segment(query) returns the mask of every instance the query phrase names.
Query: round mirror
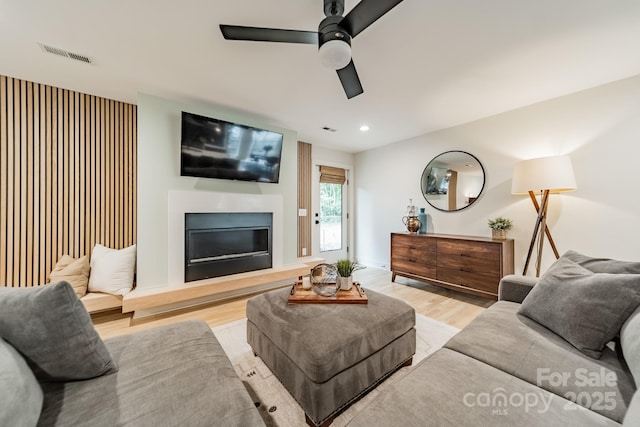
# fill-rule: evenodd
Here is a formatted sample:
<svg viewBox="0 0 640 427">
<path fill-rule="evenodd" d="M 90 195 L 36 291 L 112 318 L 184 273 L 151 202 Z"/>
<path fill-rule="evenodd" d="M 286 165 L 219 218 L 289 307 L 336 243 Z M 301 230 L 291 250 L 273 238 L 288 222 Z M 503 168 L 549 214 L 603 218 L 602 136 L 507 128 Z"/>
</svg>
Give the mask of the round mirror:
<svg viewBox="0 0 640 427">
<path fill-rule="evenodd" d="M 484 188 L 485 178 L 484 170 L 481 163 L 475 156 L 463 151 L 448 151 L 437 156 L 429 162 L 423 172 L 421 179 L 421 191 L 426 201 L 435 208 L 442 211 L 456 211 L 466 208 L 475 202 Z"/>
</svg>

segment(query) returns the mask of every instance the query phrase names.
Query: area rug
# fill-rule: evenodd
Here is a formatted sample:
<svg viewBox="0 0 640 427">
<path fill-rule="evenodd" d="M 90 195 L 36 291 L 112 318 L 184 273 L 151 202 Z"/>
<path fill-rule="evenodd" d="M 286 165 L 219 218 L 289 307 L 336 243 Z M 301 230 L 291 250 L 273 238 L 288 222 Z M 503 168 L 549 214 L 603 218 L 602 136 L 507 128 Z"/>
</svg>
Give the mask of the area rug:
<svg viewBox="0 0 640 427">
<path fill-rule="evenodd" d="M 211 328 L 231 361 L 237 373 L 247 388 L 267 425 L 282 427 L 298 427 L 306 425 L 304 412 L 294 399 L 265 365 L 260 358 L 254 356 L 250 346 L 246 343 L 246 318 L 238 321 Z M 458 329 L 420 314 L 416 314 L 416 353 L 413 359 L 413 366 L 432 353 L 443 346 L 447 341 L 459 331 Z M 399 370 L 351 406 L 334 420 L 332 427 L 343 427 L 374 398 L 392 384 L 411 370 L 412 365 Z"/>
</svg>

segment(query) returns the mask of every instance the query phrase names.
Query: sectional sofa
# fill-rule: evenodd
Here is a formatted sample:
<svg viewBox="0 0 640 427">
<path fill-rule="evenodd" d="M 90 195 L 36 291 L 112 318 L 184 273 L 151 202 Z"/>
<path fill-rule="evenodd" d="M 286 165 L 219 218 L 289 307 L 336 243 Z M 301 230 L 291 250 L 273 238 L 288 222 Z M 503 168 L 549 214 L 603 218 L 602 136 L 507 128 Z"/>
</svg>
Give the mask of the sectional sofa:
<svg viewBox="0 0 640 427">
<path fill-rule="evenodd" d="M 500 283 L 500 299 L 448 342 L 445 346 L 418 364 L 362 410 L 348 425 L 352 427 L 387 426 L 620 426 L 640 426 L 640 392 L 636 391 L 640 378 L 640 280 L 640 263 L 628 263 L 588 257 L 569 251 L 539 280 L 522 276 L 507 276 Z"/>
<path fill-rule="evenodd" d="M 229 360 L 208 325 L 201 321 L 187 321 L 104 340 L 97 335 L 86 310 L 67 281 L 36 288 L 0 288 L 0 426 L 74 426 L 109 427 L 122 425 L 137 426 L 265 426 L 249 394 L 235 372 Z"/>
</svg>

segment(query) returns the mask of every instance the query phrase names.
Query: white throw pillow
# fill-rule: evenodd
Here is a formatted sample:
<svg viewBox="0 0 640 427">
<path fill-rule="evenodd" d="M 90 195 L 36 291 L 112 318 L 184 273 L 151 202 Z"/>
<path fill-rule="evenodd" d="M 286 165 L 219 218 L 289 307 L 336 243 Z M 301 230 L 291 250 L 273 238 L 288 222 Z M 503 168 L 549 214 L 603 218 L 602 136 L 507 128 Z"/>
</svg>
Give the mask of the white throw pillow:
<svg viewBox="0 0 640 427">
<path fill-rule="evenodd" d="M 100 244 L 96 244 L 93 249 L 90 263 L 91 269 L 88 287 L 90 292 L 101 292 L 116 295 L 124 295 L 131 291 L 134 277 L 136 257 L 136 245 L 119 250 L 108 248 Z"/>
</svg>

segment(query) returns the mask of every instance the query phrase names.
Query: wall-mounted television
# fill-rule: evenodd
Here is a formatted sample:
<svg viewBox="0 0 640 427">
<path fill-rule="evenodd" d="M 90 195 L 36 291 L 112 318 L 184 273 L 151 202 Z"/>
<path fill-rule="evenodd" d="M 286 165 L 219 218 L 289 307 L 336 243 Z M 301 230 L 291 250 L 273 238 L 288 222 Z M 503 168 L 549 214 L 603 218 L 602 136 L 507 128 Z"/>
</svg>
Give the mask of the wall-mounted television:
<svg viewBox="0 0 640 427">
<path fill-rule="evenodd" d="M 182 111 L 181 144 L 181 176 L 185 176 L 274 183 L 278 183 L 283 141 L 283 135 L 280 133 L 198 115 Z"/>
</svg>

